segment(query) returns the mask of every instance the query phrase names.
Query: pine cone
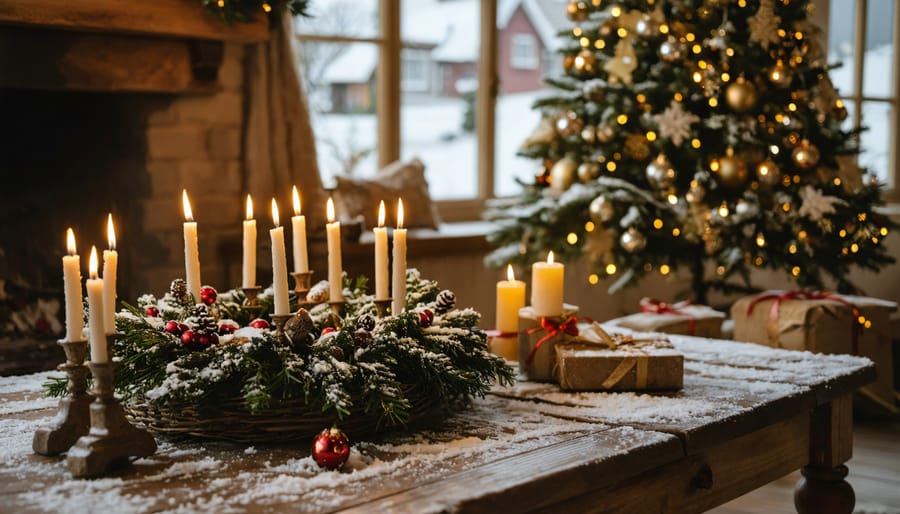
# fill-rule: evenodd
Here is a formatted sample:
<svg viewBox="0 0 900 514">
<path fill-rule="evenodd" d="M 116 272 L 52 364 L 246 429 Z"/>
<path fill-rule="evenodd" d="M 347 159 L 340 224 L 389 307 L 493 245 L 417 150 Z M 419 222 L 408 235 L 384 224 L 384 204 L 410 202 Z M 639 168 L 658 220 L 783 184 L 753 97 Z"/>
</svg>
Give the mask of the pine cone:
<svg viewBox="0 0 900 514">
<path fill-rule="evenodd" d="M 171 283 L 169 293 L 180 305 L 188 305 L 188 294 L 186 281 L 180 278 L 176 278 Z"/>
<path fill-rule="evenodd" d="M 437 313 L 444 313 L 453 309 L 456 304 L 456 298 L 454 293 L 449 290 L 442 290 L 437 296 L 435 304 L 435 309 Z"/>
<path fill-rule="evenodd" d="M 204 304 L 197 304 L 189 309 L 189 316 L 186 320 L 186 323 L 191 326 L 195 334 L 200 335 L 206 335 L 218 333 L 218 323 L 214 316 L 210 313 L 208 306 Z"/>
</svg>

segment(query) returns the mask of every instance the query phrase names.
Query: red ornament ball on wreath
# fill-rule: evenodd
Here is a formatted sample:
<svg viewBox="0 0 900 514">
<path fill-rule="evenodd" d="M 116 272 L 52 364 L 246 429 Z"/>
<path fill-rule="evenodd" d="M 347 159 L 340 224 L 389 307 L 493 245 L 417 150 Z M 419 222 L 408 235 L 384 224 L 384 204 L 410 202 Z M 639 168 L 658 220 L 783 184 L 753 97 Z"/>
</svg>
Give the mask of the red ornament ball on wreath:
<svg viewBox="0 0 900 514">
<path fill-rule="evenodd" d="M 324 327 L 321 332 L 321 336 L 334 332 L 336 332 L 336 329 L 331 327 Z"/>
<path fill-rule="evenodd" d="M 194 331 L 189 329 L 182 332 L 180 336 L 182 344 L 187 345 L 193 344 L 195 342 Z"/>
<path fill-rule="evenodd" d="M 179 336 L 182 332 L 179 322 L 173 320 L 167 322 L 165 326 L 165 331 L 170 334 Z"/>
<path fill-rule="evenodd" d="M 345 433 L 336 427 L 332 427 L 321 432 L 314 438 L 312 446 L 312 456 L 316 463 L 322 468 L 330 470 L 334 470 L 339 468 L 348 460 L 350 449 L 350 442 Z"/>
<path fill-rule="evenodd" d="M 249 326 L 259 329 L 267 329 L 271 326 L 269 324 L 266 320 L 259 318 L 257 318 L 250 322 Z"/>
<path fill-rule="evenodd" d="M 420 311 L 418 311 L 419 321 L 420 326 L 426 328 L 431 326 L 434 320 L 434 313 L 429 309 L 423 309 Z"/>
<path fill-rule="evenodd" d="M 151 306 L 146 308 L 145 312 L 148 317 L 159 317 L 160 312 L 158 308 L 154 306 Z"/>
<path fill-rule="evenodd" d="M 219 334 L 224 335 L 233 333 L 239 329 L 238 325 L 228 322 L 224 322 L 219 325 Z"/>
<path fill-rule="evenodd" d="M 202 347 L 206 347 L 218 344 L 218 335 L 213 333 L 211 334 L 206 334 L 200 335 L 195 337 L 195 342 L 199 344 Z"/>
<path fill-rule="evenodd" d="M 216 302 L 217 296 L 217 292 L 214 287 L 208 286 L 203 286 L 200 291 L 200 298 L 201 302 L 207 305 L 211 305 Z"/>
</svg>

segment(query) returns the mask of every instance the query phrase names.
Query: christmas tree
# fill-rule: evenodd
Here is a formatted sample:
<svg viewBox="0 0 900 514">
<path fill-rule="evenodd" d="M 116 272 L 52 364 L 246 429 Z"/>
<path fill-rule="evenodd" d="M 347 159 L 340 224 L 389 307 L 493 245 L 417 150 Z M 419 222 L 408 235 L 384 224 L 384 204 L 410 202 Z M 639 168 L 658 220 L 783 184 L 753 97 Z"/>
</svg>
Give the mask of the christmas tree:
<svg viewBox="0 0 900 514">
<path fill-rule="evenodd" d="M 498 248 L 487 257 L 488 264 L 527 263 L 545 259 L 549 249 L 564 257 L 587 256 L 600 276 L 614 276 L 610 293 L 650 272 L 669 274 L 683 268 L 690 271 L 695 300 L 702 302 L 711 286 L 727 291 L 750 291 L 753 268 L 781 269 L 801 287 L 825 288 L 831 280 L 840 291 L 852 289 L 847 277 L 852 265 L 874 269 L 893 261 L 882 244 L 892 223 L 873 209 L 880 201 L 880 185 L 855 164 L 859 134 L 841 128 L 848 113 L 830 80 L 819 31 L 808 19 L 814 6 L 806 0 L 585 0 L 568 2 L 567 12 L 575 27 L 561 34 L 564 75 L 547 79 L 555 94 L 536 101 L 542 122 L 521 146 L 520 154 L 538 160 L 542 169 L 517 198 L 496 202 L 486 213 L 499 227 L 489 238 Z"/>
</svg>

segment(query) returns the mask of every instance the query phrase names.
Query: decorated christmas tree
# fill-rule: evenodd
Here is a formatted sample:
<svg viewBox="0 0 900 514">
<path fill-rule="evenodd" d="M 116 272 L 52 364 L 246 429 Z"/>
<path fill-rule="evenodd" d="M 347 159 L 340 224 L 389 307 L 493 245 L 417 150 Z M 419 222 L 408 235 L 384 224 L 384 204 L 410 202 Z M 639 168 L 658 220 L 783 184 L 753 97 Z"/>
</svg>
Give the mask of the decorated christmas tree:
<svg viewBox="0 0 900 514">
<path fill-rule="evenodd" d="M 499 227 L 489 238 L 498 248 L 487 257 L 490 264 L 528 263 L 545 258 L 549 249 L 564 257 L 586 256 L 597 270 L 591 281 L 614 275 L 610 292 L 634 283 L 641 275 L 689 269 L 695 300 L 702 301 L 711 287 L 729 291 L 752 289 L 751 274 L 755 267 L 782 270 L 801 287 L 853 289 L 847 278 L 852 265 L 874 269 L 893 261 L 882 243 L 892 223 L 873 209 L 880 201 L 879 183 L 856 165 L 858 134 L 841 128 L 848 113 L 831 82 L 819 31 L 809 20 L 812 2 L 801 0 L 586 0 L 568 2 L 567 12 L 575 27 L 561 34 L 564 75 L 547 79 L 555 93 L 535 102 L 542 122 L 521 146 L 520 154 L 537 160 L 542 167 L 532 183 L 526 183 L 520 196 L 494 204 L 487 214 Z"/>
</svg>

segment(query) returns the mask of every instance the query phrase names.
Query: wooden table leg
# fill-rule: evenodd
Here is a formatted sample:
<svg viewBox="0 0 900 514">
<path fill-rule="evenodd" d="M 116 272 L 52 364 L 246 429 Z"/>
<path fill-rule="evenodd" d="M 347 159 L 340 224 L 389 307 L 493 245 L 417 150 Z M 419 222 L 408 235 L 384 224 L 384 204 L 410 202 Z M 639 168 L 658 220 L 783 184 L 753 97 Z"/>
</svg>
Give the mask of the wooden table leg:
<svg viewBox="0 0 900 514">
<path fill-rule="evenodd" d="M 848 473 L 848 469 L 843 463 L 852 458 L 852 395 L 848 394 L 816 408 L 812 413 L 810 427 L 810 463 L 802 469 L 802 477 L 795 490 L 794 501 L 798 514 L 851 514 L 855 505 L 855 494 L 850 484 L 844 480 Z"/>
</svg>

